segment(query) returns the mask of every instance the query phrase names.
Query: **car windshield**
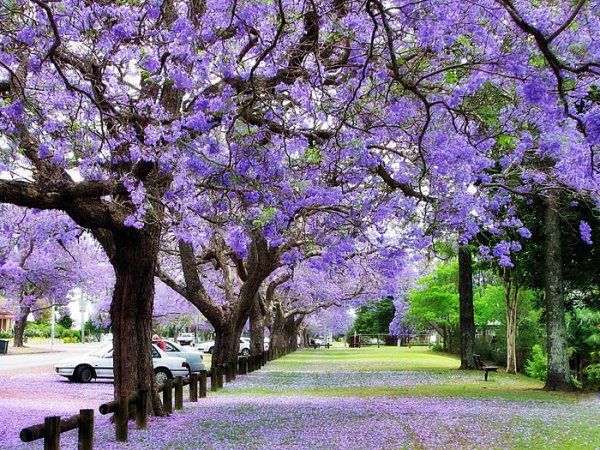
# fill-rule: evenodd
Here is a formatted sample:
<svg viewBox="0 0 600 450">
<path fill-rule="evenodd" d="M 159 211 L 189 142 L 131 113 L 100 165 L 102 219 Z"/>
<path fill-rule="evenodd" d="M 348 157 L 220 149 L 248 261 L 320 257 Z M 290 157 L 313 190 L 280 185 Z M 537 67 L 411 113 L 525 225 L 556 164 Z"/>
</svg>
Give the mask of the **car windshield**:
<svg viewBox="0 0 600 450">
<path fill-rule="evenodd" d="M 112 355 L 112 350 L 113 346 L 112 343 L 107 345 L 106 345 L 95 351 L 89 354 L 92 356 L 100 357 L 104 357 L 110 351 Z"/>
<path fill-rule="evenodd" d="M 174 343 L 166 341 L 165 340 L 166 352 L 179 352 L 181 351 L 179 347 Z"/>
</svg>

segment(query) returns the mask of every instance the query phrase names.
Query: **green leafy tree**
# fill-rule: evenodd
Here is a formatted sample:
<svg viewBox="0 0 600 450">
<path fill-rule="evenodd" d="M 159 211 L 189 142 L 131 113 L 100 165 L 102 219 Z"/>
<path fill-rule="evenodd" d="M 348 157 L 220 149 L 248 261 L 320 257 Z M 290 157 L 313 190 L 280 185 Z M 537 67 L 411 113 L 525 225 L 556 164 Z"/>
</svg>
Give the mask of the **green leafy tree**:
<svg viewBox="0 0 600 450">
<path fill-rule="evenodd" d="M 66 329 L 70 329 L 71 328 L 73 324 L 73 320 L 70 316 L 69 314 L 65 314 L 56 322 Z"/>
<path fill-rule="evenodd" d="M 394 317 L 395 313 L 392 297 L 386 297 L 376 302 L 372 302 L 366 306 L 362 306 L 358 309 L 356 318 L 350 333 L 365 334 L 388 334 L 389 330 L 389 326 Z"/>
<path fill-rule="evenodd" d="M 443 339 L 443 347 L 446 352 L 452 347 L 451 343 L 452 335 L 457 330 L 459 314 L 458 289 L 457 283 L 458 279 L 458 262 L 440 264 L 434 273 L 423 278 L 418 283 L 420 288 L 411 291 L 407 297 L 410 307 L 406 318 L 419 329 L 435 329 Z"/>
</svg>

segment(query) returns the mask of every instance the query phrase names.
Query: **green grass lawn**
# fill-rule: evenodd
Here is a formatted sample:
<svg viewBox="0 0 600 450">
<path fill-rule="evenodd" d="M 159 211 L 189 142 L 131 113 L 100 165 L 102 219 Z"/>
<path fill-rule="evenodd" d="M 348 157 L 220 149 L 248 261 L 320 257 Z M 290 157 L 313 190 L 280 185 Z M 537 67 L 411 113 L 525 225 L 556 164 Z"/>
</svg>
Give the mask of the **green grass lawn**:
<svg viewBox="0 0 600 450">
<path fill-rule="evenodd" d="M 98 448 L 141 449 L 264 449 L 273 450 L 306 449 L 315 450 L 466 449 L 498 448 L 507 449 L 600 449 L 600 400 L 593 394 L 567 394 L 544 392 L 542 383 L 521 375 L 491 373 L 489 381 L 483 381 L 483 371 L 458 371 L 459 359 L 453 356 L 433 352 L 425 348 L 372 347 L 353 349 L 339 346 L 329 349 L 303 349 L 269 363 L 260 370 L 236 379 L 197 403 L 186 402 L 184 409 L 167 418 L 153 418 L 148 430 L 130 430 L 130 442 L 112 447 L 114 432 L 108 421 L 99 424 L 97 436 Z"/>
<path fill-rule="evenodd" d="M 308 349 L 300 350 L 279 360 L 269 363 L 264 375 L 272 380 L 256 387 L 240 388 L 248 395 L 280 395 L 285 393 L 297 395 L 352 396 L 365 397 L 373 396 L 448 397 L 481 398 L 500 398 L 518 400 L 542 400 L 572 402 L 587 396 L 583 394 L 570 394 L 542 391 L 543 383 L 523 375 L 513 375 L 502 372 L 490 373 L 488 382 L 483 381 L 483 371 L 462 371 L 457 369 L 460 364 L 459 357 L 433 352 L 424 347 L 385 347 L 349 348 L 340 347 L 329 349 Z M 358 389 L 353 386 L 334 385 L 330 383 L 320 386 L 318 382 L 306 385 L 300 391 L 296 385 L 300 383 L 302 378 L 311 378 L 311 372 L 322 374 L 341 372 L 371 373 L 376 376 L 377 372 L 384 372 L 386 377 L 390 376 L 389 372 L 398 372 L 395 377 L 402 379 L 402 372 L 411 372 L 410 378 L 415 382 L 396 386 L 392 385 L 362 386 Z M 269 386 L 279 386 L 286 378 L 289 390 L 273 389 Z M 428 382 L 433 374 L 436 379 L 435 383 Z"/>
</svg>

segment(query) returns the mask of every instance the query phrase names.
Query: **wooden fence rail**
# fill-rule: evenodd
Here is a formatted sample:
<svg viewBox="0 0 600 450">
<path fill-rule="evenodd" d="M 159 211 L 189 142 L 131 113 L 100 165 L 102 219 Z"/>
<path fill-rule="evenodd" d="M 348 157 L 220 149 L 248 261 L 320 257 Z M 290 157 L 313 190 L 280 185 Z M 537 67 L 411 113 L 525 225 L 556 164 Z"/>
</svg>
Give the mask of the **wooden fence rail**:
<svg viewBox="0 0 600 450">
<path fill-rule="evenodd" d="M 173 413 L 173 396 L 175 400 L 175 409 L 179 410 L 183 409 L 183 387 L 189 385 L 189 402 L 197 402 L 199 398 L 205 398 L 207 394 L 207 380 L 210 379 L 210 389 L 214 392 L 223 387 L 224 376 L 227 382 L 235 381 L 236 375 L 244 375 L 259 369 L 269 361 L 289 353 L 295 349 L 286 348 L 277 350 L 271 349 L 260 354 L 246 357 L 240 357 L 237 363 L 216 365 L 211 371 L 204 370 L 186 377 L 178 377 L 168 380 L 157 388 L 158 393 L 163 395 L 163 407 L 166 413 Z M 78 450 L 93 450 L 94 420 L 94 409 L 82 409 L 78 415 L 62 419 L 58 416 L 45 417 L 44 423 L 21 429 L 20 437 L 23 442 L 30 442 L 44 438 L 44 450 L 60 450 L 60 434 L 71 430 L 78 429 Z M 114 414 L 116 441 L 126 442 L 128 438 L 129 407 L 135 407 L 136 425 L 137 429 L 147 429 L 148 419 L 147 415 L 149 398 L 149 394 L 147 390 L 138 389 L 135 393 L 129 396 L 122 396 L 117 400 L 101 404 L 98 411 L 103 415 Z"/>
<path fill-rule="evenodd" d="M 43 424 L 34 425 L 21 430 L 20 435 L 20 439 L 24 442 L 30 442 L 44 438 L 44 450 L 60 450 L 60 434 L 71 430 L 78 429 L 78 450 L 91 450 L 93 446 L 94 410 L 90 409 L 82 409 L 79 414 L 61 420 L 60 416 L 52 416 L 46 417 Z"/>
</svg>

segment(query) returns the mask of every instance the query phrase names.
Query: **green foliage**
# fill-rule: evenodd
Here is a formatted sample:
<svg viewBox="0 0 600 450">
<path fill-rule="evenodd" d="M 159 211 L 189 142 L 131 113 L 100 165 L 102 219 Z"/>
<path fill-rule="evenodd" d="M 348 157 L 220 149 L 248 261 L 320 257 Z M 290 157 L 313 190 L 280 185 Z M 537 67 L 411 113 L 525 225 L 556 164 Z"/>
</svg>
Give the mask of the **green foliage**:
<svg viewBox="0 0 600 450">
<path fill-rule="evenodd" d="M 44 322 L 31 322 L 26 325 L 24 332 L 24 336 L 27 337 L 32 338 L 36 337 L 47 338 L 51 337 L 51 324 Z M 64 331 L 64 327 L 59 324 L 55 324 L 55 337 L 61 337 Z"/>
<path fill-rule="evenodd" d="M 422 288 L 410 291 L 407 298 L 410 305 L 409 311 L 407 313 L 407 319 L 418 328 L 427 329 L 433 326 L 451 326 L 457 324 L 459 315 L 458 308 L 458 288 L 457 284 L 458 276 L 458 262 L 440 264 L 434 273 L 423 278 L 418 283 Z"/>
<path fill-rule="evenodd" d="M 9 339 L 13 337 L 12 333 L 10 332 L 6 332 L 2 331 L 1 333 L 0 331 L 0 339 Z"/>
<path fill-rule="evenodd" d="M 433 344 L 435 345 L 431 346 L 431 350 L 435 352 L 443 352 L 444 350 L 443 345 L 441 344 Z"/>
<path fill-rule="evenodd" d="M 533 378 L 535 378 L 544 381 L 546 380 L 547 372 L 547 357 L 544 352 L 541 346 L 536 344 L 533 348 L 531 357 L 528 360 L 525 366 L 525 370 L 526 374 Z"/>
<path fill-rule="evenodd" d="M 269 207 L 260 212 L 260 216 L 253 221 L 254 226 L 262 228 L 264 227 L 272 220 L 276 217 L 278 212 L 277 208 L 273 207 Z"/>
<path fill-rule="evenodd" d="M 598 352 L 592 352 L 590 355 L 592 363 L 585 368 L 585 382 L 587 386 L 591 387 L 600 385 L 600 351 Z"/>
<path fill-rule="evenodd" d="M 62 333 L 61 337 L 62 337 L 65 343 L 77 343 L 81 341 L 81 334 L 79 330 L 65 329 Z"/>
<path fill-rule="evenodd" d="M 93 337 L 94 340 L 100 340 L 101 336 L 105 333 L 105 329 L 97 327 L 95 323 L 90 319 L 87 319 L 89 320 L 85 322 L 84 327 L 84 328 L 86 339 L 87 342 L 89 337 Z"/>
<path fill-rule="evenodd" d="M 71 328 L 73 323 L 73 319 L 67 314 L 64 315 L 56 322 L 66 329 L 70 329 Z"/>
<path fill-rule="evenodd" d="M 305 161 L 310 164 L 317 164 L 321 162 L 323 158 L 319 149 L 315 147 L 309 147 L 306 151 L 304 158 Z"/>
<path fill-rule="evenodd" d="M 391 297 L 386 297 L 376 302 L 372 302 L 367 306 L 363 306 L 358 309 L 356 318 L 350 331 L 351 335 L 355 332 L 359 334 L 389 334 L 389 326 L 394 317 L 395 311 L 394 305 Z"/>
<path fill-rule="evenodd" d="M 478 328 L 484 328 L 490 323 L 500 321 L 504 318 L 505 310 L 505 295 L 503 285 L 491 284 L 478 289 L 474 289 L 474 304 L 475 322 Z"/>
</svg>

